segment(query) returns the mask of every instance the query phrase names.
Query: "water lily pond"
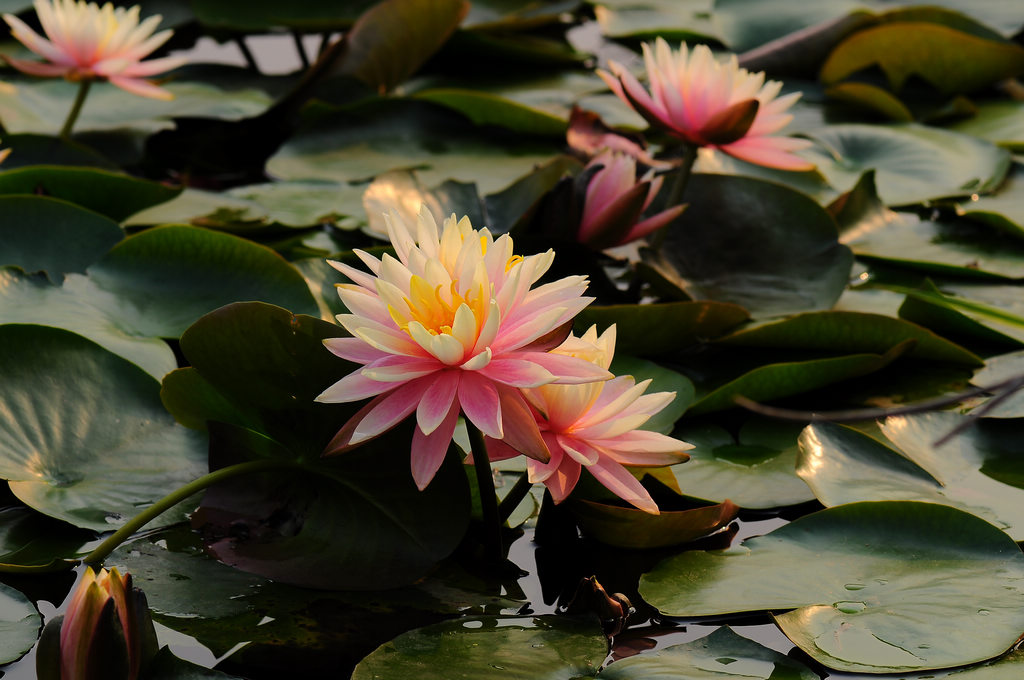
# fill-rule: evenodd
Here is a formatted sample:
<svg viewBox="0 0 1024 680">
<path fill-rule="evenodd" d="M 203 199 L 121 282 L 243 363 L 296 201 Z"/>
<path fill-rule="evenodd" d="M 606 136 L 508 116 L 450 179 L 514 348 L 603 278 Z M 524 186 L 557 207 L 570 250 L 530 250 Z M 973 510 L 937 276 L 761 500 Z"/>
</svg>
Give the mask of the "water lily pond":
<svg viewBox="0 0 1024 680">
<path fill-rule="evenodd" d="M 206 678 L 509 679 L 1017 680 L 1024 672 L 1024 170 L 1024 8 L 1014 1 L 780 0 L 362 0 L 358 2 L 157 0 L 101 6 L 75 0 L 5 0 L 0 58 L 0 479 L 0 678 L 194 680 Z"/>
</svg>

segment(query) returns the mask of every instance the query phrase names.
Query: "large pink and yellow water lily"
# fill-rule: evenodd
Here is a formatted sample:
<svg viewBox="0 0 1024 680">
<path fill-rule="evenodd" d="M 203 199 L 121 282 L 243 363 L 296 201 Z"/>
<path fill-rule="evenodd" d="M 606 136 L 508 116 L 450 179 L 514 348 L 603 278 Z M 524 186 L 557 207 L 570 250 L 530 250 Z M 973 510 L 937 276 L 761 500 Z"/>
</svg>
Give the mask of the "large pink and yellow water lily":
<svg viewBox="0 0 1024 680">
<path fill-rule="evenodd" d="M 412 443 L 412 474 L 419 488 L 425 488 L 442 462 L 461 413 L 482 432 L 535 459 L 548 460 L 549 453 L 520 390 L 552 383 L 584 383 L 611 378 L 606 369 L 583 359 L 546 351 L 559 344 L 571 319 L 593 299 L 582 296 L 587 284 L 585 277 L 573 276 L 532 288 L 553 262 L 554 251 L 523 257 L 513 254 L 513 240 L 506 234 L 495 239 L 486 228 L 474 229 L 467 218 L 448 217 L 440 232 L 428 209 L 423 208 L 413 228 L 393 212 L 385 220 L 397 258 L 386 254 L 380 259 L 358 250 L 354 251 L 371 273 L 337 262 L 330 263 L 354 283 L 338 285 L 339 293 L 349 312 L 336 318 L 354 337 L 324 340 L 327 348 L 337 356 L 364 366 L 328 388 L 316 399 L 323 402 L 352 402 L 374 397 L 337 435 L 325 453 L 339 452 L 388 430 L 415 411 L 417 426 Z"/>
<path fill-rule="evenodd" d="M 170 29 L 153 34 L 161 19 L 161 15 L 153 15 L 140 22 L 140 7 L 116 8 L 109 2 L 101 6 L 76 0 L 36 0 L 34 4 L 40 22 L 47 37 L 42 37 L 16 16 L 9 14 L 3 15 L 14 37 L 47 61 L 41 62 L 7 58 L 9 64 L 22 72 L 45 77 L 64 77 L 69 80 L 106 79 L 116 86 L 138 95 L 167 100 L 174 98 L 172 93 L 143 79 L 171 70 L 186 63 L 186 58 L 166 57 L 143 62 L 142 59 L 164 44 L 173 35 Z"/>
<path fill-rule="evenodd" d="M 577 239 L 595 248 L 605 248 L 620 245 L 643 237 L 667 225 L 683 211 L 685 206 L 675 206 L 644 219 L 640 218 L 643 211 L 647 209 L 661 188 L 663 177 L 654 177 L 653 170 L 637 178 L 636 160 L 627 154 L 606 150 L 590 161 L 588 168 L 601 167 L 588 182 Z"/>
<path fill-rule="evenodd" d="M 684 42 L 677 53 L 662 39 L 658 37 L 653 48 L 645 42 L 642 46 L 649 86 L 646 90 L 633 74 L 619 63 L 609 62 L 610 72 L 597 71 L 610 89 L 654 126 L 691 144 L 716 148 L 739 159 L 760 165 L 787 170 L 809 170 L 815 166 L 793 152 L 812 146 L 810 141 L 777 135 L 793 118 L 787 111 L 800 97 L 800 92 L 778 97 L 782 84 L 777 81 L 765 81 L 764 72 L 752 73 L 740 67 L 734 54 L 725 62 L 718 62 L 706 45 L 696 45 L 691 52 Z"/>
<path fill-rule="evenodd" d="M 522 390 L 532 407 L 551 456 L 549 461 L 527 460 L 529 481 L 544 483 L 556 503 L 563 501 L 577 484 L 583 469 L 588 470 L 601 484 L 632 505 L 651 514 L 659 514 L 656 502 L 626 466 L 654 467 L 675 464 L 689 459 L 685 451 L 693 445 L 657 432 L 638 429 L 654 415 L 671 403 L 675 397 L 674 391 L 644 394 L 651 381 L 636 382 L 632 376 L 620 376 L 608 381 L 574 385 L 549 385 Z M 589 361 L 607 370 L 614 355 L 615 325 L 599 336 L 594 326 L 579 338 L 571 336 L 552 352 Z M 488 454 L 493 461 L 513 457 L 517 453 L 504 442 L 488 439 Z"/>
</svg>

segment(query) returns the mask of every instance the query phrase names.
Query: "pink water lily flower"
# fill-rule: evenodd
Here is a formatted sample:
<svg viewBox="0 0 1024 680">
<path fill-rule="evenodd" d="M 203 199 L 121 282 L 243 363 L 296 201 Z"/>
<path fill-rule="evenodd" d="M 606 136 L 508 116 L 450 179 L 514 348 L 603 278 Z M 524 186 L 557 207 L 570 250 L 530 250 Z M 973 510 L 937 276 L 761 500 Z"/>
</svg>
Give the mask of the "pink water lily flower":
<svg viewBox="0 0 1024 680">
<path fill-rule="evenodd" d="M 161 19 L 160 15 L 151 16 L 139 23 L 140 7 L 116 8 L 108 2 L 102 6 L 77 0 L 36 0 L 34 4 L 40 22 L 47 37 L 43 38 L 17 17 L 10 14 L 3 15 L 14 37 L 47 61 L 39 62 L 7 58 L 9 64 L 22 72 L 43 77 L 63 77 L 70 80 L 106 79 L 116 86 L 138 95 L 159 99 L 171 100 L 173 93 L 144 80 L 187 63 L 185 58 L 168 57 L 146 61 L 141 60 L 165 43 L 173 35 L 170 29 L 153 34 Z"/>
<path fill-rule="evenodd" d="M 602 166 L 591 178 L 587 187 L 581 221 L 577 235 L 577 240 L 599 249 L 620 245 L 640 238 L 668 224 L 682 212 L 685 206 L 674 206 L 645 219 L 640 219 L 641 213 L 647 209 L 661 188 L 663 177 L 653 177 L 653 169 L 638 179 L 636 175 L 636 160 L 628 155 L 607 150 L 603 152 L 590 161 L 587 168 Z"/>
<path fill-rule="evenodd" d="M 553 383 L 582 383 L 609 379 L 610 372 L 582 359 L 547 352 L 565 336 L 559 332 L 592 298 L 581 297 L 587 284 L 585 277 L 573 276 L 531 288 L 552 264 L 554 251 L 524 257 L 512 254 L 513 242 L 507 234 L 495 239 L 486 228 L 474 229 L 467 218 L 447 218 L 440 233 L 428 209 L 421 209 L 415 227 L 406 225 L 395 212 L 385 222 L 398 258 L 385 254 L 380 260 L 360 250 L 354 251 L 370 270 L 369 274 L 339 262 L 330 263 L 353 282 L 337 288 L 349 312 L 336 318 L 355 337 L 324 340 L 326 347 L 337 356 L 364 366 L 325 390 L 316 400 L 324 402 L 351 402 L 376 397 L 344 426 L 324 453 L 337 453 L 388 430 L 415 411 L 417 426 L 412 443 L 412 474 L 418 486 L 424 489 L 442 463 L 461 411 L 480 431 L 534 458 L 548 460 L 549 454 L 534 419 L 519 389 Z"/>
<path fill-rule="evenodd" d="M 809 141 L 776 134 L 793 119 L 786 111 L 801 95 L 795 92 L 778 98 L 782 85 L 779 81 L 765 81 L 764 72 L 752 73 L 740 67 L 734 54 L 725 62 L 718 62 L 706 45 L 698 45 L 690 52 L 684 42 L 675 53 L 663 39 L 657 38 L 653 50 L 645 42 L 642 47 L 650 89 L 645 89 L 627 69 L 615 62 L 609 62 L 610 72 L 597 71 L 610 89 L 654 126 L 691 144 L 715 148 L 744 161 L 785 170 L 810 170 L 814 165 L 793 153 L 812 145 Z"/>
<path fill-rule="evenodd" d="M 663 466 L 685 461 L 689 456 L 682 452 L 694 446 L 657 432 L 637 429 L 674 400 L 675 392 L 644 393 L 651 380 L 635 383 L 632 376 L 620 376 L 606 382 L 575 385 L 549 385 L 522 390 L 532 406 L 551 456 L 549 461 L 527 460 L 527 469 L 530 482 L 543 482 L 556 503 L 563 501 L 577 484 L 582 470 L 586 469 L 602 484 L 621 498 L 643 511 L 654 514 L 659 512 L 655 501 L 626 466 Z M 615 325 L 599 335 L 593 326 L 580 338 L 570 336 L 554 353 L 586 359 L 603 368 L 608 368 L 614 355 Z M 517 453 L 504 442 L 488 439 L 488 454 L 493 461 L 513 457 Z"/>
</svg>

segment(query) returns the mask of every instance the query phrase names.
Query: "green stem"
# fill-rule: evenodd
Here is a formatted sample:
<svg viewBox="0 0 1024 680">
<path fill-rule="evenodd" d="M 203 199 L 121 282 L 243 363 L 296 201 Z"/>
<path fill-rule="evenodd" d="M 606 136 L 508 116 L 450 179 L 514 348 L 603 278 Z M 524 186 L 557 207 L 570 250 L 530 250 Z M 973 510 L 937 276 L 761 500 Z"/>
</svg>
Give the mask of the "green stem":
<svg viewBox="0 0 1024 680">
<path fill-rule="evenodd" d="M 88 565 L 99 565 L 117 547 L 145 525 L 169 509 L 196 493 L 222 481 L 238 476 L 287 467 L 294 467 L 298 465 L 295 461 L 276 459 L 263 459 L 229 466 L 209 473 L 181 487 L 159 500 L 131 519 L 84 558 L 83 562 Z"/>
<path fill-rule="evenodd" d="M 492 473 L 483 433 L 466 418 L 466 423 L 473 457 L 483 518 L 484 544 L 485 557 L 488 561 L 496 563 L 501 562 L 504 556 L 501 533 L 502 522 L 499 516 L 497 500 Z"/>
<path fill-rule="evenodd" d="M 524 473 L 516 482 L 504 499 L 499 502 L 498 507 L 498 515 L 501 522 L 505 523 L 530 491 L 532 487 L 532 482 L 530 482 L 528 473 Z"/>
<path fill-rule="evenodd" d="M 694 164 L 697 156 L 698 146 L 691 144 L 683 144 L 680 166 L 673 171 L 674 177 L 663 208 L 667 209 L 680 204 Z M 667 226 L 655 232 L 651 239 L 651 247 L 657 252 L 662 246 L 669 227 Z"/>
<path fill-rule="evenodd" d="M 92 78 L 83 78 L 79 83 L 79 89 L 76 98 L 70 111 L 59 134 L 62 139 L 70 140 L 71 131 L 80 113 L 92 83 Z"/>
</svg>

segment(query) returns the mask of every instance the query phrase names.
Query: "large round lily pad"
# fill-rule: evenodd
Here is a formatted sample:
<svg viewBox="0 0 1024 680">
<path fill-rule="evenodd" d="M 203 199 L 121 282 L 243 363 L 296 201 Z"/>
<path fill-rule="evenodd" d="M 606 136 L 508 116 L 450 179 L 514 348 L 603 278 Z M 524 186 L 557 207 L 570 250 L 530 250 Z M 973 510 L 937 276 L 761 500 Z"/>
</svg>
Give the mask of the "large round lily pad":
<svg viewBox="0 0 1024 680">
<path fill-rule="evenodd" d="M 1024 468 L 1021 462 L 1021 447 L 1016 445 L 1024 434 L 1024 428 L 1012 421 L 980 422 L 940 448 L 932 444 L 964 422 L 965 416 L 952 413 L 933 413 L 913 417 L 891 417 L 880 427 L 892 443 L 887 446 L 860 432 L 831 423 L 811 424 L 801 436 L 797 472 L 814 491 L 817 498 L 827 506 L 866 500 L 917 500 L 954 506 L 983 518 L 1002 529 L 1017 540 L 1024 540 Z"/>
<path fill-rule="evenodd" d="M 592 675 L 603 661 L 607 651 L 607 643 L 596 622 L 584 622 L 564 616 L 541 616 L 537 617 L 482 617 L 462 618 L 411 631 L 383 645 L 363 660 L 355 669 L 353 680 L 406 677 L 421 680 L 492 680 L 497 677 L 563 680 Z"/>
<path fill-rule="evenodd" d="M 0 582 L 0 665 L 17 660 L 33 647 L 36 641 L 41 623 L 41 617 L 35 608 L 24 594 Z"/>
<path fill-rule="evenodd" d="M 792 610 L 774 617 L 789 638 L 817 661 L 837 670 L 880 673 L 948 667 L 986 660 L 1006 651 L 1024 631 L 1024 610 L 1019 606 L 1024 590 L 1024 555 L 1010 537 L 983 520 L 957 509 L 930 503 L 887 501 L 845 504 L 805 516 L 766 535 L 753 538 L 726 550 L 685 553 L 665 560 L 641 578 L 640 594 L 664 614 L 689 617 L 762 610 Z"/>
<path fill-rule="evenodd" d="M 803 664 L 736 633 L 729 627 L 723 626 L 704 638 L 616 661 L 603 670 L 597 677 L 601 680 L 816 680 L 818 676 Z"/>
<path fill-rule="evenodd" d="M 0 402 L 6 406 L 0 413 L 0 477 L 9 480 L 12 492 L 31 508 L 81 527 L 101 531 L 116 528 L 149 504 L 207 472 L 205 438 L 174 423 L 159 401 L 159 383 L 135 365 L 68 331 L 40 326 L 0 325 Z M 170 511 L 156 520 L 157 524 L 181 521 L 184 512 Z"/>
</svg>

